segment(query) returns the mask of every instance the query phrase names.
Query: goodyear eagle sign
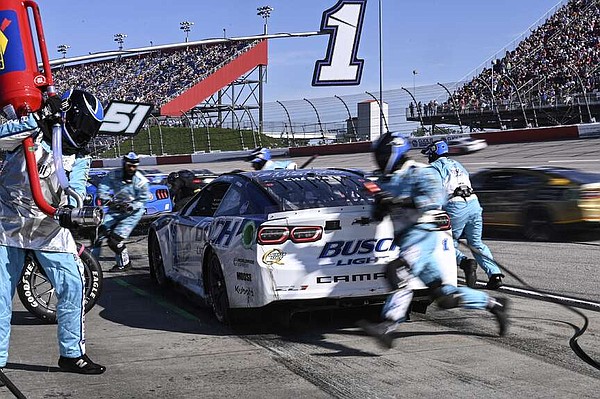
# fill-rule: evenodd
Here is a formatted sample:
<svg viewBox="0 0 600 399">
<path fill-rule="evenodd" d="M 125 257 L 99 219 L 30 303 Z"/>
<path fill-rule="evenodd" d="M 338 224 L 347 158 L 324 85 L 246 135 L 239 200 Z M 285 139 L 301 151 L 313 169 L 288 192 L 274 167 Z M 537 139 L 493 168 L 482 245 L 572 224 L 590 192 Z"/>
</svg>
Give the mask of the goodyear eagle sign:
<svg viewBox="0 0 600 399">
<path fill-rule="evenodd" d="M 11 51 L 11 49 L 22 49 L 21 39 L 16 12 L 12 10 L 2 10 L 0 14 L 0 75 L 11 72 L 22 71 L 26 68 L 23 51 Z"/>
</svg>

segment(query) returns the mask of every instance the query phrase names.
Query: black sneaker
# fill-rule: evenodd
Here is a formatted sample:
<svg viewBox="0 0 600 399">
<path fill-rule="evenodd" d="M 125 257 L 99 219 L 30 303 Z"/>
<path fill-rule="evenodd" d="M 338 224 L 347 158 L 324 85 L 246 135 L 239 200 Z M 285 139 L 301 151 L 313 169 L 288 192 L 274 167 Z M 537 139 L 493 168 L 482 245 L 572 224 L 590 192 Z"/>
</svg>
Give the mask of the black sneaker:
<svg viewBox="0 0 600 399">
<path fill-rule="evenodd" d="M 1 378 L 0 381 L 0 387 L 6 386 L 5 385 L 5 384 L 3 380 Z M 3 368 L 0 368 L 0 373 L 4 374 L 3 373 Z"/>
<path fill-rule="evenodd" d="M 58 361 L 59 366 L 63 371 L 82 374 L 100 374 L 105 373 L 106 367 L 100 365 L 93 362 L 86 354 L 76 358 L 69 358 L 61 356 Z"/>
<path fill-rule="evenodd" d="M 467 286 L 471 288 L 476 288 L 477 277 L 476 273 L 477 265 L 476 261 L 473 259 L 464 258 L 460 263 L 459 268 L 463 270 Z"/>
<path fill-rule="evenodd" d="M 124 272 L 129 270 L 132 268 L 131 263 L 131 262 L 126 265 L 123 266 L 119 265 L 115 265 L 107 272 Z"/>
<path fill-rule="evenodd" d="M 509 298 L 490 298 L 492 302 L 489 308 L 490 312 L 495 316 L 498 322 L 499 328 L 499 336 L 503 336 L 507 333 L 509 323 L 508 316 Z"/>
<path fill-rule="evenodd" d="M 496 290 L 502 286 L 503 285 L 502 278 L 505 275 L 499 274 L 492 274 L 489 279 L 488 284 L 487 282 L 486 288 L 490 290 Z"/>
<path fill-rule="evenodd" d="M 360 328 L 368 334 L 376 339 L 379 345 L 383 348 L 387 349 L 391 349 L 393 345 L 393 340 L 392 333 L 396 327 L 396 323 L 390 321 L 386 321 L 379 323 L 371 323 L 365 320 L 360 320 L 357 324 Z"/>
</svg>

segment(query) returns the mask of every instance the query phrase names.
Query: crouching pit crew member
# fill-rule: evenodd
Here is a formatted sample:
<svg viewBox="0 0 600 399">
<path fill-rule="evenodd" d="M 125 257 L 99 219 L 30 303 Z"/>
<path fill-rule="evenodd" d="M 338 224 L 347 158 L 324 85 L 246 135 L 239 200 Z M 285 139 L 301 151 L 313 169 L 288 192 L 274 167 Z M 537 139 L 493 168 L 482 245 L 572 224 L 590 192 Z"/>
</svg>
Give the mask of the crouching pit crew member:
<svg viewBox="0 0 600 399">
<path fill-rule="evenodd" d="M 108 173 L 99 183 L 97 194 L 102 204 L 108 206 L 108 210 L 98 231 L 97 237 L 94 242 L 92 252 L 94 256 L 99 257 L 102 243 L 105 239 L 110 249 L 115 252 L 116 264 L 108 271 L 113 272 L 129 271 L 132 266 L 125 242 L 141 219 L 145 211 L 145 204 L 150 198 L 149 181 L 137 168 L 139 164 L 139 157 L 133 151 L 122 157 L 122 166 Z"/>
</svg>

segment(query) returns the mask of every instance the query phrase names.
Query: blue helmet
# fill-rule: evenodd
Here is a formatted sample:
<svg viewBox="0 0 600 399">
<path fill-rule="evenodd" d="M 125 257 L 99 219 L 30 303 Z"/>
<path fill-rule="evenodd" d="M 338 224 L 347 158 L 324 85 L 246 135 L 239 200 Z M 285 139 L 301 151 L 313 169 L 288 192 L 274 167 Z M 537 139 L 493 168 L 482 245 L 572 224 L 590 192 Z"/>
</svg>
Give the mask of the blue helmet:
<svg viewBox="0 0 600 399">
<path fill-rule="evenodd" d="M 104 110 L 98 98 L 91 94 L 85 91 L 76 89 L 68 89 L 61 97 L 62 102 L 61 106 L 61 110 L 64 121 L 63 136 L 64 137 L 63 144 L 74 149 L 80 149 L 85 147 L 92 138 L 96 136 L 104 118 Z"/>
<path fill-rule="evenodd" d="M 399 132 L 387 132 L 374 142 L 372 148 L 375 158 L 377 164 L 384 174 L 388 174 L 393 172 L 401 166 L 406 157 L 407 153 L 411 148 L 410 142 Z"/>
<path fill-rule="evenodd" d="M 437 140 L 431 144 L 421 151 L 422 154 L 427 155 L 430 163 L 435 161 L 440 157 L 448 154 L 448 145 L 446 141 L 442 140 Z"/>
</svg>

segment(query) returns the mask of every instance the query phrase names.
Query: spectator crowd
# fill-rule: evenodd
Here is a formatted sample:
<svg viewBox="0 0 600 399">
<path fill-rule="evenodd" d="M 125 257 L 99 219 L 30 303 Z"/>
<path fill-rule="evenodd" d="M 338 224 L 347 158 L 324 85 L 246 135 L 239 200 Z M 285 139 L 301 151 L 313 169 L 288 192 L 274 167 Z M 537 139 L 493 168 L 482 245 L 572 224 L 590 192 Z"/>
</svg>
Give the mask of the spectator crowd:
<svg viewBox="0 0 600 399">
<path fill-rule="evenodd" d="M 208 76 L 241 53 L 245 52 L 257 43 L 256 41 L 237 41 L 230 43 L 223 43 L 192 46 L 179 49 L 159 50 L 129 56 L 120 56 L 110 60 L 58 67 L 52 70 L 55 84 L 60 92 L 73 86 L 88 91 L 98 96 L 104 104 L 113 99 L 151 103 L 158 107 L 165 104 Z"/>
<path fill-rule="evenodd" d="M 493 60 L 490 67 L 486 67 L 482 72 L 456 91 L 452 97 L 427 114 L 454 112 L 457 108 L 462 112 L 482 111 L 491 108 L 494 103 L 501 110 L 520 106 L 520 100 L 525 107 L 553 106 L 560 104 L 584 103 L 583 92 L 595 96 L 600 90 L 600 0 L 572 0 L 562 6 L 541 25 L 531 31 L 530 35 L 518 44 L 514 50 L 506 52 L 503 58 Z"/>
</svg>

